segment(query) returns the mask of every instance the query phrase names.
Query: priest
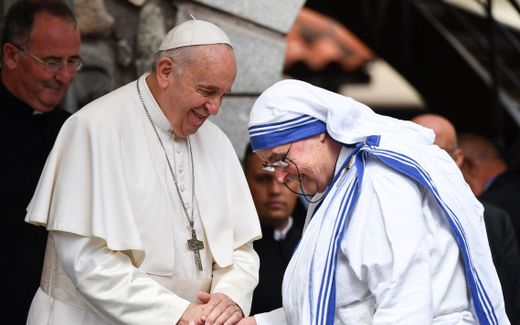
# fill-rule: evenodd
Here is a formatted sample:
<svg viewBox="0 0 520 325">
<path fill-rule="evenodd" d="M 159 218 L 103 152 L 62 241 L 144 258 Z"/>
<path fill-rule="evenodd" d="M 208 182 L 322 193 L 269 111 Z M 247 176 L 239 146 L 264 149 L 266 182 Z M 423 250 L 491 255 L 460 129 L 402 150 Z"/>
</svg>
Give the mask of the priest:
<svg viewBox="0 0 520 325">
<path fill-rule="evenodd" d="M 261 236 L 257 214 L 237 157 L 229 140 L 219 128 L 206 119 L 218 112 L 223 95 L 230 91 L 236 75 L 236 63 L 230 40 L 220 28 L 211 23 L 194 19 L 176 26 L 164 38 L 157 52 L 151 72 L 87 105 L 66 121 L 47 161 L 26 216 L 26 222 L 46 227 L 49 232 L 41 284 L 32 302 L 27 325 L 46 324 L 50 318 L 54 324 L 215 324 L 234 323 L 249 313 L 253 290 L 258 282 L 258 259 L 251 242 Z"/>
<path fill-rule="evenodd" d="M 2 223 L 4 229 L 0 241 L 0 247 L 10 247 L 3 251 L 1 263 L 3 277 L 10 280 L 4 282 L 3 291 L 9 293 L 8 303 L 3 307 L 2 324 L 24 324 L 34 293 L 39 285 L 47 236 L 47 232 L 42 227 L 34 227 L 24 222 L 27 206 L 33 194 L 46 160 L 61 127 L 70 114 L 62 109 L 65 95 L 83 64 L 80 55 L 80 32 L 72 10 L 63 2 L 51 1 L 3 1 L 1 6 L 9 9 L 4 17 L 0 36 L 2 47 L 0 78 L 0 146 L 2 150 L 2 157 L 0 161 L 0 188 Z"/>
</svg>

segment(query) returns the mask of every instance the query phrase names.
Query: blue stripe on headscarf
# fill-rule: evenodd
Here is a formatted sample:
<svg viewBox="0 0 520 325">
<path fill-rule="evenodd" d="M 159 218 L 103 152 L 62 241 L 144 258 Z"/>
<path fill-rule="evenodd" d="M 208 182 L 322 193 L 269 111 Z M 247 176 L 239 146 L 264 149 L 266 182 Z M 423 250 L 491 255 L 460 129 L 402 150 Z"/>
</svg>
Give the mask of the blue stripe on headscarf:
<svg viewBox="0 0 520 325">
<path fill-rule="evenodd" d="M 427 172 L 413 159 L 405 155 L 393 151 L 374 148 L 379 142 L 379 136 L 368 137 L 365 145 L 358 143 L 350 157 L 345 160 L 341 169 L 343 169 L 346 163 L 351 160 L 352 155 L 356 156 L 355 163 L 357 175 L 354 182 L 345 194 L 340 205 L 339 214 L 334 226 L 333 235 L 327 254 L 327 262 L 322 274 L 319 293 L 314 311 L 311 307 L 311 320 L 316 324 L 333 325 L 336 311 L 335 272 L 337 260 L 337 253 L 354 207 L 358 199 L 364 172 L 366 155 L 373 155 L 391 168 L 422 184 L 428 191 L 432 193 L 443 212 L 450 225 L 463 259 L 467 284 L 471 294 L 476 314 L 480 324 L 498 324 L 496 313 L 477 272 L 473 265 L 464 230 L 457 217 L 442 199 L 435 185 Z M 341 173 L 337 173 L 332 181 L 331 185 L 335 183 Z M 310 283 L 311 287 L 316 284 Z"/>
<path fill-rule="evenodd" d="M 274 147 L 296 141 L 311 137 L 315 135 L 320 134 L 326 131 L 326 124 L 319 120 L 313 117 L 305 115 L 289 120 L 285 121 L 265 124 L 253 126 L 249 128 L 250 139 L 252 150 L 255 151 Z"/>
</svg>

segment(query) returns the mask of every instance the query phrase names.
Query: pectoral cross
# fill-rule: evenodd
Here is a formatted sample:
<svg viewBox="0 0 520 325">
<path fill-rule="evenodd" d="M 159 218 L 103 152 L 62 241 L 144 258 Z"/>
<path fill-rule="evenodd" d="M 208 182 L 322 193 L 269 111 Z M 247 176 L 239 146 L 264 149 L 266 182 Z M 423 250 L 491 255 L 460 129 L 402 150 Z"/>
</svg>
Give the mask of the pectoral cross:
<svg viewBox="0 0 520 325">
<path fill-rule="evenodd" d="M 191 230 L 191 234 L 192 238 L 188 240 L 187 239 L 187 243 L 188 249 L 193 251 L 195 263 L 199 271 L 202 271 L 203 269 L 201 260 L 200 253 L 199 251 L 204 248 L 204 246 L 203 242 L 197 239 L 196 233 L 194 228 L 192 226 Z"/>
</svg>

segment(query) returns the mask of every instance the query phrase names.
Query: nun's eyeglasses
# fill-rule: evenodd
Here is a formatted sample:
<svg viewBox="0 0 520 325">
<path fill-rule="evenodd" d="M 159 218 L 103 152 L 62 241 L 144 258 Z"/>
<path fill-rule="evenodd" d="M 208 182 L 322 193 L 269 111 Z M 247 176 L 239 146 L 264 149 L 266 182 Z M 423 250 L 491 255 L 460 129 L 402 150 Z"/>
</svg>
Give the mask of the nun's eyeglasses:
<svg viewBox="0 0 520 325">
<path fill-rule="evenodd" d="M 266 162 L 263 163 L 262 169 L 265 171 L 273 173 L 275 172 L 277 168 L 284 169 L 288 167 L 291 161 L 288 157 L 288 155 L 292 145 L 292 142 L 287 150 L 288 151 L 284 153 L 282 158 L 270 164 Z"/>
</svg>

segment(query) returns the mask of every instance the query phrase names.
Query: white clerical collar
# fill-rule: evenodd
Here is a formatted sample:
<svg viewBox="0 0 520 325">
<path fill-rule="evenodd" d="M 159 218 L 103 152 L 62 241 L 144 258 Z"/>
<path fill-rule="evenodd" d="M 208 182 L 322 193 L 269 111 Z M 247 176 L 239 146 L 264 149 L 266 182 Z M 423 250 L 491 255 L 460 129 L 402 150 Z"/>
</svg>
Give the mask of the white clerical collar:
<svg viewBox="0 0 520 325">
<path fill-rule="evenodd" d="M 291 228 L 293 224 L 293 219 L 290 215 L 288 221 L 287 226 L 280 230 L 278 229 L 274 229 L 273 236 L 273 237 L 275 241 L 279 241 L 285 239 L 286 236 L 288 232 Z"/>
<path fill-rule="evenodd" d="M 144 101 L 152 119 L 155 125 L 163 131 L 167 132 L 171 132 L 172 128 L 171 124 L 159 106 L 152 94 L 146 82 L 146 77 L 150 74 L 145 72 L 138 80 L 140 90 L 141 89 L 143 100 Z"/>
</svg>

